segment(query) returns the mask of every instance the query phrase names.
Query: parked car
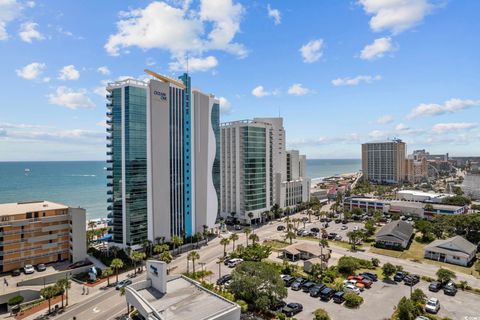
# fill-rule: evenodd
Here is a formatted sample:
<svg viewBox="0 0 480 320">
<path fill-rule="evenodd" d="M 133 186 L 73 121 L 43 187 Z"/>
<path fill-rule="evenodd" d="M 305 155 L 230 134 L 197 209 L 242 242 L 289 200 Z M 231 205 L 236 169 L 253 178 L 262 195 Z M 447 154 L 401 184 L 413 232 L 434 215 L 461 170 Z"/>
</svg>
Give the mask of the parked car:
<svg viewBox="0 0 480 320">
<path fill-rule="evenodd" d="M 299 303 L 288 303 L 282 310 L 282 311 L 287 317 L 291 317 L 297 314 L 303 310 L 303 305 Z"/>
<path fill-rule="evenodd" d="M 436 292 L 440 291 L 442 287 L 442 284 L 439 282 L 437 281 L 435 281 L 431 283 L 428 288 L 430 290 L 428 291 Z"/>
<path fill-rule="evenodd" d="M 281 231 L 285 230 L 285 226 L 281 225 L 278 225 L 280 226 L 277 226 L 277 231 Z"/>
<path fill-rule="evenodd" d="M 219 278 L 216 283 L 218 285 L 223 285 L 228 281 L 232 279 L 232 276 L 228 274 L 226 275 L 225 275 Z"/>
<path fill-rule="evenodd" d="M 354 285 L 350 283 L 351 284 L 348 284 L 344 285 L 344 291 L 349 291 L 354 293 L 358 295 L 359 293 L 360 295 L 360 289 L 358 288 Z"/>
<path fill-rule="evenodd" d="M 239 225 L 237 223 L 234 227 L 234 230 L 242 230 L 242 227 Z"/>
<path fill-rule="evenodd" d="M 418 316 L 414 319 L 417 320 L 430 320 L 430 318 L 423 316 Z"/>
<path fill-rule="evenodd" d="M 328 239 L 331 240 L 335 239 L 335 238 L 337 235 L 337 233 L 332 233 L 334 232 L 328 234 Z"/>
<path fill-rule="evenodd" d="M 358 226 L 354 226 L 353 230 L 356 231 L 360 230 L 359 229 L 359 227 Z"/>
<path fill-rule="evenodd" d="M 19 269 L 14 269 L 12 272 L 12 276 L 20 276 L 21 274 L 21 270 Z"/>
<path fill-rule="evenodd" d="M 233 258 L 235 259 L 230 259 L 229 264 L 228 262 L 228 266 L 229 268 L 233 268 L 235 267 L 242 262 L 243 262 L 243 259 L 239 258 Z"/>
<path fill-rule="evenodd" d="M 128 279 L 124 279 L 126 280 L 123 280 L 117 283 L 116 288 L 115 286 L 116 290 L 121 290 L 119 289 L 124 288 L 129 285 L 132 284 L 132 280 Z"/>
<path fill-rule="evenodd" d="M 443 289 L 445 295 L 455 296 L 457 292 L 457 289 L 454 283 L 452 282 L 450 282 L 446 284 Z"/>
<path fill-rule="evenodd" d="M 340 291 L 336 292 L 333 296 L 333 301 L 336 303 L 340 304 L 344 302 L 344 296 L 345 292 L 343 291 Z"/>
<path fill-rule="evenodd" d="M 358 276 L 350 276 L 346 279 L 351 280 L 356 280 L 356 285 L 361 289 L 358 285 L 358 284 L 362 284 L 365 288 L 370 288 L 372 284 L 372 281 L 361 275 L 356 275 Z"/>
<path fill-rule="evenodd" d="M 227 266 L 228 266 L 229 263 L 231 259 L 226 258 L 224 261 L 224 265 Z"/>
<path fill-rule="evenodd" d="M 396 273 L 394 277 L 394 281 L 399 282 L 400 282 L 405 278 L 407 274 L 403 272 L 399 272 L 401 271 L 397 272 Z"/>
<path fill-rule="evenodd" d="M 283 276 L 283 280 L 285 284 L 285 287 L 290 287 L 292 284 L 296 279 L 293 277 L 288 275 L 284 277 Z"/>
<path fill-rule="evenodd" d="M 336 235 L 335 238 L 336 241 L 341 241 L 342 240 L 342 236 L 340 235 Z"/>
<path fill-rule="evenodd" d="M 296 278 L 294 282 L 291 285 L 291 289 L 295 291 L 299 291 L 300 290 L 302 286 L 307 280 L 306 280 L 302 278 Z"/>
<path fill-rule="evenodd" d="M 309 290 L 311 291 L 309 292 L 311 297 L 319 297 L 321 292 L 325 287 L 325 285 L 321 284 L 317 284 Z"/>
<path fill-rule="evenodd" d="M 270 306 L 270 310 L 276 312 L 281 312 L 284 307 L 286 306 L 286 302 L 282 300 L 275 300 Z"/>
<path fill-rule="evenodd" d="M 348 226 L 344 225 L 341 227 L 341 230 L 347 230 L 348 228 Z"/>
<path fill-rule="evenodd" d="M 46 270 L 46 268 L 45 264 L 38 264 L 36 267 L 36 268 L 38 272 L 42 272 Z"/>
<path fill-rule="evenodd" d="M 320 294 L 320 299 L 323 301 L 328 301 L 332 298 L 336 291 L 333 289 L 327 287 L 323 289 Z"/>
<path fill-rule="evenodd" d="M 313 288 L 316 284 L 314 282 L 308 281 L 304 283 L 301 288 L 302 288 L 302 291 L 307 292 L 309 292 L 311 288 Z"/>
<path fill-rule="evenodd" d="M 342 222 L 342 220 L 340 219 L 335 219 L 335 223 L 338 224 Z"/>
<path fill-rule="evenodd" d="M 296 233 L 297 236 L 302 236 L 303 232 L 307 230 L 304 229 L 299 229 Z"/>
<path fill-rule="evenodd" d="M 368 278 L 373 281 L 376 282 L 378 280 L 378 276 L 376 274 L 369 272 L 364 272 L 359 274 L 361 275 Z"/>
<path fill-rule="evenodd" d="M 343 221 L 342 219 L 342 224 L 344 224 L 344 225 L 348 223 L 348 221 L 344 219 Z M 342 225 L 342 230 L 344 230 L 343 227 Z"/>
<path fill-rule="evenodd" d="M 309 230 L 314 233 L 319 233 L 320 231 L 320 229 L 316 227 L 314 227 Z"/>
<path fill-rule="evenodd" d="M 35 270 L 33 266 L 29 264 L 28 264 L 26 265 L 25 265 L 23 269 L 24 269 L 24 273 L 27 274 L 31 274 L 35 272 Z"/>
<path fill-rule="evenodd" d="M 416 284 L 420 281 L 420 277 L 417 275 L 409 275 L 404 278 L 404 284 L 407 285 L 412 286 Z"/>
<path fill-rule="evenodd" d="M 425 306 L 425 311 L 427 312 L 436 314 L 439 311 L 440 307 L 440 303 L 438 299 L 436 298 L 430 298 L 427 302 Z"/>
</svg>

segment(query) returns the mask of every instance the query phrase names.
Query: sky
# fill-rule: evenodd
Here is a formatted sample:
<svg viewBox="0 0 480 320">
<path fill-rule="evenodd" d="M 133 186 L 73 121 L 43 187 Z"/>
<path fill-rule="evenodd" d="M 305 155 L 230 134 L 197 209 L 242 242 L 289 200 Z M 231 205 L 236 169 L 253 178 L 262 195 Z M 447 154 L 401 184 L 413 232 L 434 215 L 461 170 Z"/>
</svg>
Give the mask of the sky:
<svg viewBox="0 0 480 320">
<path fill-rule="evenodd" d="M 360 158 L 361 142 L 397 137 L 405 140 L 409 152 L 419 149 L 456 156 L 480 155 L 480 18 L 480 0 L 407 0 L 239 1 L 235 0 L 167 1 L 130 1 L 0 0 L 0 161 L 83 160 L 106 160 L 105 119 L 105 86 L 107 82 L 127 78 L 148 79 L 145 68 L 176 78 L 185 71 L 187 58 L 193 86 L 214 94 L 221 100 L 221 122 L 280 115 L 284 118 L 288 148 L 298 149 L 309 158 Z"/>
</svg>

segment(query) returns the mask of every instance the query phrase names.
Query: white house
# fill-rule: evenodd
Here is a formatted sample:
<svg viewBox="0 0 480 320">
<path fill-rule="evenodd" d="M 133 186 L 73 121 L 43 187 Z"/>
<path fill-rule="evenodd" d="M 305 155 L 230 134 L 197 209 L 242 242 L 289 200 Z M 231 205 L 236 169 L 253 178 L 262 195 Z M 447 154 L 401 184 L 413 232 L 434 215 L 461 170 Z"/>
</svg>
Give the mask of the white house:
<svg viewBox="0 0 480 320">
<path fill-rule="evenodd" d="M 456 236 L 445 240 L 436 240 L 431 243 L 424 248 L 424 257 L 430 259 L 442 262 L 466 266 L 474 259 L 476 254 L 477 248 L 476 246 L 460 236 Z"/>
</svg>

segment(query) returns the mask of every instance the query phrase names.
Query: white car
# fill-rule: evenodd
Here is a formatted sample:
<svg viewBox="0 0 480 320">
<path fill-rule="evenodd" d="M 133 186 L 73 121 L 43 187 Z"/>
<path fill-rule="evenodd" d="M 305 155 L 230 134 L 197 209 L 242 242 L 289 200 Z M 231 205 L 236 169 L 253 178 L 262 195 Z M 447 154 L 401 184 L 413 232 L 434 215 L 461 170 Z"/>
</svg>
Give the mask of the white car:
<svg viewBox="0 0 480 320">
<path fill-rule="evenodd" d="M 440 303 L 438 299 L 436 298 L 430 298 L 427 302 L 425 306 L 425 311 L 427 312 L 436 314 L 439 311 L 440 307 Z"/>
<path fill-rule="evenodd" d="M 237 266 L 239 263 L 243 262 L 243 259 L 239 258 L 232 258 L 234 259 L 230 259 L 229 263 L 228 261 L 228 266 L 229 268 L 233 268 Z"/>
<path fill-rule="evenodd" d="M 356 231 L 360 230 L 359 229 L 359 227 L 358 226 L 354 226 L 353 230 Z"/>
<path fill-rule="evenodd" d="M 33 265 L 28 264 L 24 266 L 24 273 L 26 274 L 30 274 L 34 273 L 35 269 L 34 269 Z"/>
<path fill-rule="evenodd" d="M 354 285 L 350 283 L 351 284 L 347 284 L 344 286 L 344 290 L 345 292 L 349 291 L 354 293 L 358 295 L 360 294 L 360 289 L 359 289 Z"/>
<path fill-rule="evenodd" d="M 348 229 L 348 226 L 344 225 L 341 227 L 341 230 L 345 230 Z"/>
</svg>

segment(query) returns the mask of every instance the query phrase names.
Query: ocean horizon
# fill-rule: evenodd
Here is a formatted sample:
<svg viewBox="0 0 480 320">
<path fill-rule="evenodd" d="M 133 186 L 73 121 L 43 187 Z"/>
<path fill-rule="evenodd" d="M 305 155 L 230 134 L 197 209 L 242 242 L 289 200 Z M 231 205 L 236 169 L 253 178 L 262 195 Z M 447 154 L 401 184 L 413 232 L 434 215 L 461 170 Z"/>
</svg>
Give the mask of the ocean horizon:
<svg viewBox="0 0 480 320">
<path fill-rule="evenodd" d="M 105 167 L 107 165 L 105 161 L 0 161 L 0 203 L 10 203 L 26 201 L 46 200 L 63 203 L 72 207 L 81 207 L 87 209 L 87 219 L 96 219 L 106 217 L 107 200 L 106 173 Z M 344 173 L 349 173 L 359 171 L 361 167 L 361 159 L 307 159 L 307 175 L 313 179 L 319 179 Z"/>
</svg>

